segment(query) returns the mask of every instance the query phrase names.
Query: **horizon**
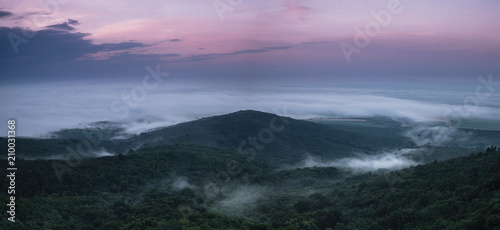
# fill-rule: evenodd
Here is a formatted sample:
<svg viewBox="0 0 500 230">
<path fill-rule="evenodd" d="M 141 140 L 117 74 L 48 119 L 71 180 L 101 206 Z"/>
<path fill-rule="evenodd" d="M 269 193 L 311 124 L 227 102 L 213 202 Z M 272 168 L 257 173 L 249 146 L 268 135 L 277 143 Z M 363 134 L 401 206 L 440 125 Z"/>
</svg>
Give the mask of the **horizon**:
<svg viewBox="0 0 500 230">
<path fill-rule="evenodd" d="M 500 108 L 500 79 L 500 68 L 495 60 L 500 60 L 500 28 L 495 26 L 500 3 L 484 0 L 472 2 L 466 1 L 419 2 L 402 0 L 377 1 L 361 4 L 356 1 L 302 1 L 298 0 L 268 1 L 199 1 L 187 3 L 181 1 L 136 3 L 131 1 L 98 3 L 79 1 L 54 1 L 43 3 L 28 0 L 4 3 L 0 10 L 0 90 L 2 111 L 0 119 L 19 119 L 20 135 L 39 136 L 48 132 L 103 120 L 135 123 L 139 120 L 147 120 L 158 125 L 170 125 L 200 117 L 228 113 L 243 109 L 253 109 L 266 112 L 280 111 L 285 107 L 293 118 L 310 118 L 324 115 L 405 117 L 416 121 L 442 119 L 451 115 L 483 119 L 497 119 Z M 0 133 L 6 133 L 7 127 L 2 127 Z"/>
<path fill-rule="evenodd" d="M 394 90 L 390 87 L 385 89 L 376 87 L 356 88 L 342 87 L 280 87 L 268 86 L 264 88 L 249 87 L 226 89 L 208 87 L 204 85 L 167 84 L 161 85 L 151 90 L 145 90 L 146 94 L 136 98 L 134 89 L 144 87 L 140 84 L 129 84 L 113 85 L 98 83 L 82 85 L 65 83 L 57 85 L 50 83 L 41 88 L 41 84 L 23 85 L 22 89 L 17 87 L 0 87 L 2 95 L 19 95 L 9 101 L 15 106 L 10 106 L 15 112 L 15 117 L 5 113 L 0 114 L 3 119 L 19 119 L 17 128 L 19 136 L 42 137 L 61 129 L 81 128 L 98 121 L 119 122 L 129 134 L 136 134 L 156 128 L 169 126 L 184 122 L 192 121 L 198 118 L 226 114 L 242 110 L 255 110 L 300 119 L 306 119 L 324 117 L 367 117 L 381 116 L 398 119 L 407 119 L 413 122 L 433 122 L 437 121 L 448 122 L 453 119 L 476 119 L 500 121 L 497 115 L 500 111 L 500 94 L 495 92 L 488 98 L 478 98 L 473 87 L 469 86 L 467 91 L 458 86 L 453 90 L 438 90 L 440 85 L 435 85 L 437 89 L 404 89 Z M 471 103 L 472 99 L 478 100 L 478 105 Z"/>
<path fill-rule="evenodd" d="M 131 0 L 88 1 L 80 0 L 16 0 L 0 4 L 0 99 L 0 148 L 4 150 L 4 221 L 0 223 L 0 229 L 249 229 L 283 230 L 300 229 L 493 229 L 500 226 L 500 142 L 500 1 L 484 0 L 469 1 L 463 0 L 420 1 L 406 0 L 193 0 L 189 1 Z"/>
</svg>

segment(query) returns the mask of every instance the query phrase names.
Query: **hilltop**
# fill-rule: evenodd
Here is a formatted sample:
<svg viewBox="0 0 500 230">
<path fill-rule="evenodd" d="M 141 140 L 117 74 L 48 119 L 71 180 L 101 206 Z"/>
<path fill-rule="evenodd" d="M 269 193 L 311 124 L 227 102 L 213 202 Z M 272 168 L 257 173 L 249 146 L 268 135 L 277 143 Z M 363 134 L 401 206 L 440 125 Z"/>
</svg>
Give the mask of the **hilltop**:
<svg viewBox="0 0 500 230">
<path fill-rule="evenodd" d="M 223 115 L 209 117 L 166 127 L 159 128 L 136 135 L 130 135 L 125 138 L 117 139 L 115 137 L 123 134 L 118 124 L 104 123 L 87 128 L 62 130 L 54 133 L 50 139 L 27 139 L 19 138 L 18 153 L 20 157 L 31 158 L 42 158 L 56 155 L 64 157 L 67 152 L 67 145 L 74 149 L 80 142 L 100 142 L 90 150 L 97 152 L 105 150 L 111 154 L 126 154 L 131 150 L 136 150 L 142 147 L 147 147 L 178 144 L 227 149 L 240 153 L 258 152 L 262 155 L 281 159 L 289 163 L 302 159 L 307 154 L 324 157 L 330 159 L 351 156 L 353 152 L 373 152 L 385 148 L 395 148 L 412 145 L 410 140 L 400 135 L 387 136 L 347 130 L 303 120 L 298 120 L 273 114 L 250 110 L 246 110 Z M 94 153 L 89 150 L 81 157 L 92 157 Z"/>
</svg>

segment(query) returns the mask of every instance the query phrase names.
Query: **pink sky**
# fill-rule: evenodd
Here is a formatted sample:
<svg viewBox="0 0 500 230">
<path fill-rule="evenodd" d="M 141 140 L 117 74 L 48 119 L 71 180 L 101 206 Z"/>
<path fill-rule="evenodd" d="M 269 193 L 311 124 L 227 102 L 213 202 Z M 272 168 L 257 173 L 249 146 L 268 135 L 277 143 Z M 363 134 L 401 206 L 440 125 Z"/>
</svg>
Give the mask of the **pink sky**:
<svg viewBox="0 0 500 230">
<path fill-rule="evenodd" d="M 368 92 L 366 97 L 351 97 L 329 93 L 331 86 L 362 88 L 382 87 L 394 90 L 419 88 L 435 90 L 434 98 L 443 99 L 442 90 L 459 88 L 472 95 L 479 82 L 477 76 L 491 76 L 492 82 L 500 82 L 500 1 L 492 0 L 412 0 L 175 0 L 101 0 L 17 0 L 3 2 L 0 8 L 0 86 L 8 90 L 1 91 L 10 107 L 24 106 L 24 110 L 14 109 L 28 121 L 26 127 L 59 125 L 63 127 L 79 121 L 89 122 L 108 119 L 110 103 L 144 80 L 147 66 L 161 67 L 162 72 L 172 73 L 161 87 L 173 87 L 164 91 L 159 90 L 143 104 L 147 109 L 130 117 L 131 121 L 144 115 L 164 117 L 170 124 L 195 118 L 199 115 L 211 115 L 251 108 L 272 112 L 272 108 L 303 106 L 303 111 L 322 113 L 345 110 L 345 114 L 414 116 L 421 113 L 441 113 L 445 106 L 428 103 L 412 103 L 406 100 L 384 100 Z M 369 43 L 360 46 L 358 29 L 364 34 L 366 25 L 381 29 L 370 34 Z M 268 98 L 277 93 L 271 85 L 291 87 L 288 94 L 270 102 Z M 210 90 L 213 85 L 213 93 L 193 95 L 189 87 L 199 83 Z M 296 86 L 322 86 L 309 88 L 315 94 L 309 101 L 296 90 Z M 384 26 L 373 17 L 372 12 L 389 12 L 391 18 Z M 214 2 L 230 10 L 221 15 L 214 6 Z M 248 94 L 244 91 L 232 90 L 233 87 L 260 89 Z M 478 110 L 491 118 L 498 110 Z M 7 109 L 0 117 L 7 120 L 13 115 Z M 462 94 L 450 94 L 453 99 L 462 103 Z M 496 97 L 492 94 L 487 103 L 498 105 Z M 39 110 L 45 114 L 45 121 L 33 112 Z M 18 44 L 13 46 L 12 34 L 16 34 Z M 342 47 L 349 47 L 352 54 L 346 55 Z M 260 92 L 267 87 L 269 96 Z M 36 31 L 28 34 L 26 28 Z M 54 91 L 52 85 L 61 85 Z M 396 8 L 387 5 L 399 4 Z"/>
<path fill-rule="evenodd" d="M 57 3 L 57 11 L 50 5 L 49 11 L 36 1 L 21 0 L 4 2 L 2 9 L 20 15 L 44 11 L 54 13 L 37 22 L 38 27 L 65 22 L 69 18 L 77 20 L 82 24 L 76 27 L 79 31 L 91 34 L 90 38 L 96 43 L 115 42 L 134 40 L 141 42 L 153 42 L 180 37 L 189 42 L 183 49 L 190 53 L 190 46 L 202 46 L 219 47 L 213 51 L 222 52 L 250 48 L 260 42 L 270 44 L 274 43 L 287 44 L 325 40 L 336 40 L 354 35 L 353 27 L 357 26 L 361 27 L 372 19 L 370 11 L 379 11 L 386 8 L 388 1 L 346 1 L 339 0 L 329 1 L 311 0 L 307 1 L 287 0 L 280 1 L 244 0 L 232 10 L 224 13 L 224 21 L 221 22 L 213 5 L 214 0 L 170 1 L 153 0 L 147 1 L 61 1 L 51 0 L 46 4 Z M 500 26 L 497 13 L 500 9 L 500 3 L 486 0 L 472 1 L 416 1 L 400 0 L 403 12 L 394 16 L 389 26 L 382 31 L 384 35 L 393 36 L 401 34 L 436 37 L 452 37 L 466 41 L 484 41 L 483 45 L 497 45 L 500 38 Z M 33 18 L 28 15 L 25 19 L 15 20 L 3 20 L 0 24 L 6 26 L 23 25 L 35 28 L 31 22 Z M 219 0 L 224 4 L 230 5 L 224 0 Z"/>
<path fill-rule="evenodd" d="M 382 1 L 342 0 L 323 1 L 317 0 L 241 0 L 241 4 L 230 5 L 237 0 L 206 0 L 176 1 L 148 0 L 144 1 L 118 0 L 99 1 L 61 0 L 40 1 L 50 5 L 48 9 L 37 1 L 21 0 L 4 2 L 1 10 L 11 12 L 14 16 L 1 19 L 0 26 L 11 27 L 28 27 L 35 30 L 41 30 L 47 26 L 64 23 L 69 19 L 77 20 L 80 24 L 73 26 L 77 32 L 88 33 L 87 39 L 91 39 L 93 44 L 118 43 L 133 41 L 148 45 L 123 51 L 103 51 L 86 55 L 77 60 L 93 59 L 101 61 L 124 52 L 135 54 L 178 54 L 178 56 L 161 57 L 160 61 L 185 61 L 194 56 L 204 55 L 215 57 L 205 62 L 245 63 L 262 62 L 290 63 L 309 62 L 309 66 L 321 64 L 324 69 L 333 68 L 338 65 L 347 65 L 344 54 L 339 46 L 341 42 L 352 44 L 356 35 L 355 27 L 364 29 L 366 24 L 375 21 L 371 13 L 386 10 L 391 2 L 400 4 L 401 12 L 391 16 L 390 22 L 372 37 L 369 46 L 362 49 L 362 54 L 353 54 L 352 59 L 360 64 L 372 62 L 397 60 L 409 65 L 415 60 L 430 57 L 447 64 L 460 66 L 470 61 L 472 65 L 478 65 L 476 58 L 470 60 L 464 59 L 463 55 L 470 55 L 484 58 L 483 63 L 489 63 L 489 57 L 499 57 L 500 26 L 499 19 L 500 5 L 499 1 L 483 0 L 472 1 L 456 0 L 431 1 L 387 0 Z M 230 55 L 220 55 L 246 50 L 263 49 L 267 47 L 290 47 L 282 50 Z M 214 6 L 216 2 L 231 8 L 222 14 L 223 21 Z M 168 42 L 178 38 L 180 42 Z M 398 52 L 405 49 L 405 55 Z M 325 64 L 335 62 L 331 67 Z"/>
</svg>

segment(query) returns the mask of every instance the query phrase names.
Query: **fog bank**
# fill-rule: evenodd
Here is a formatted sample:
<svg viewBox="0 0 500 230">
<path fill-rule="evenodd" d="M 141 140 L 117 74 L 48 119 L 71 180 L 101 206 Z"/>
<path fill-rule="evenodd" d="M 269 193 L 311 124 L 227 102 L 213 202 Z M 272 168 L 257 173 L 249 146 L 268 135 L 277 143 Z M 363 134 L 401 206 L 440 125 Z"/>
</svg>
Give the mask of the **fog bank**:
<svg viewBox="0 0 500 230">
<path fill-rule="evenodd" d="M 137 90 L 141 84 L 125 83 L 89 85 L 67 84 L 41 84 L 25 86 L 21 89 L 14 87 L 0 87 L 0 96 L 10 100 L 2 100 L 0 105 L 3 109 L 0 113 L 0 120 L 17 119 L 17 136 L 43 136 L 49 132 L 67 128 L 74 128 L 98 121 L 120 122 L 127 133 L 139 133 L 154 128 L 171 125 L 196 119 L 202 117 L 224 114 L 247 109 L 269 112 L 300 119 L 316 117 L 383 116 L 408 118 L 415 121 L 428 121 L 443 120 L 443 116 L 449 116 L 449 111 L 453 104 L 458 104 L 464 99 L 456 95 L 464 95 L 468 93 L 442 90 L 438 95 L 433 91 L 408 91 L 394 90 L 398 93 L 389 94 L 386 90 L 379 90 L 367 88 L 331 88 L 284 87 L 234 88 L 176 85 L 165 83 L 152 90 Z M 478 106 L 467 112 L 469 117 L 497 119 L 500 112 L 500 107 L 492 100 Z M 0 126 L 0 135 L 6 135 L 7 126 Z M 454 102 L 450 97 L 458 98 Z M 454 116 L 461 116 L 461 114 L 450 114 Z"/>
</svg>

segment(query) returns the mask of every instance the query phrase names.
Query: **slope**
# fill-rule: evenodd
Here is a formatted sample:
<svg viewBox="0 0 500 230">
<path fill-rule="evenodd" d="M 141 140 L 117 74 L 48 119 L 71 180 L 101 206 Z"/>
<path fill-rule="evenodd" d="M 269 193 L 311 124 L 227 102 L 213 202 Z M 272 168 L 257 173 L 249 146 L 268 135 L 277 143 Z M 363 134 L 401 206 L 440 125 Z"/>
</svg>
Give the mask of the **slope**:
<svg viewBox="0 0 500 230">
<path fill-rule="evenodd" d="M 168 127 L 160 128 L 124 139 L 113 139 L 110 134 L 116 134 L 117 127 L 112 127 L 112 131 L 102 128 L 64 130 L 56 133 L 52 139 L 22 140 L 23 144 L 19 146 L 18 153 L 27 157 L 36 157 L 63 154 L 67 154 L 67 145 L 76 150 L 78 142 L 93 142 L 88 140 L 89 136 L 95 139 L 100 138 L 98 144 L 89 149 L 89 153 L 81 154 L 85 157 L 92 156 L 91 151 L 101 151 L 102 147 L 108 152 L 116 154 L 120 153 L 125 154 L 131 149 L 137 149 L 141 147 L 180 144 L 230 149 L 236 153 L 246 153 L 262 157 L 269 157 L 280 158 L 286 163 L 296 162 L 308 154 L 324 157 L 328 159 L 350 156 L 354 152 L 364 152 L 368 153 L 386 148 L 395 148 L 412 145 L 408 138 L 402 137 L 376 135 L 346 130 L 337 129 L 307 121 L 294 119 L 256 111 L 246 110 L 223 115 L 205 118 Z M 44 153 L 37 147 L 47 145 L 43 142 L 51 143 Z"/>
</svg>

